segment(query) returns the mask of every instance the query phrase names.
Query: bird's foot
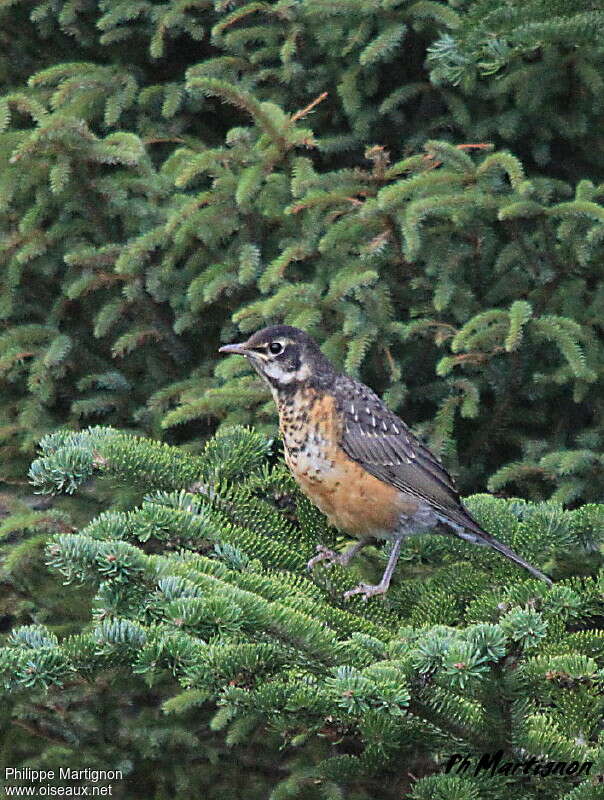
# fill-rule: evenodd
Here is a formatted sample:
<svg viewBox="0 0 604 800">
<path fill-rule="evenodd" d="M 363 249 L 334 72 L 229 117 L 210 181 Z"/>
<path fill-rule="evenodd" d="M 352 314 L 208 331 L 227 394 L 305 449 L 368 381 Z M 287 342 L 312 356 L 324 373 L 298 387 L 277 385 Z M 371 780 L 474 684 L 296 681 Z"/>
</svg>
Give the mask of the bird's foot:
<svg viewBox="0 0 604 800">
<path fill-rule="evenodd" d="M 316 550 L 317 550 L 317 554 L 307 562 L 307 568 L 310 572 L 318 563 L 325 562 L 325 567 L 330 567 L 335 564 L 345 565 L 345 563 L 342 558 L 343 554 L 338 553 L 330 549 L 323 545 L 317 545 Z"/>
<path fill-rule="evenodd" d="M 343 595 L 344 599 L 348 599 L 353 596 L 358 594 L 362 595 L 365 602 L 371 597 L 382 594 L 385 594 L 388 588 L 388 584 L 381 583 L 376 585 L 367 584 L 362 581 L 359 585 L 347 591 Z"/>
</svg>

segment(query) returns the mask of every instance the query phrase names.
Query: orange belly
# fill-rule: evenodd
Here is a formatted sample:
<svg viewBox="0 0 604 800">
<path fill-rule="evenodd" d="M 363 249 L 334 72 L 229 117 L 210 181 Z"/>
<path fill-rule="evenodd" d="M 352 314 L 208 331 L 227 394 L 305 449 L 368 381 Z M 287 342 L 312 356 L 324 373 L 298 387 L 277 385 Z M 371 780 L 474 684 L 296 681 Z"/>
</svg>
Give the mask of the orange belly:
<svg viewBox="0 0 604 800">
<path fill-rule="evenodd" d="M 360 538 L 371 536 L 382 537 L 387 535 L 398 527 L 401 515 L 412 516 L 418 511 L 418 503 L 405 500 L 397 489 L 384 483 L 368 473 L 344 454 L 339 457 L 333 469 L 317 478 L 310 478 L 302 471 L 292 469 L 293 474 L 302 490 L 309 498 L 328 518 L 333 525 L 343 531 Z"/>
<path fill-rule="evenodd" d="M 329 396 L 318 397 L 308 393 L 293 400 L 289 408 L 280 408 L 281 430 L 284 441 L 286 462 L 304 494 L 324 513 L 335 527 L 357 537 L 386 536 L 398 527 L 401 515 L 412 517 L 418 510 L 418 502 L 401 494 L 396 488 L 377 479 L 348 457 L 338 444 L 341 432 L 333 398 Z"/>
</svg>

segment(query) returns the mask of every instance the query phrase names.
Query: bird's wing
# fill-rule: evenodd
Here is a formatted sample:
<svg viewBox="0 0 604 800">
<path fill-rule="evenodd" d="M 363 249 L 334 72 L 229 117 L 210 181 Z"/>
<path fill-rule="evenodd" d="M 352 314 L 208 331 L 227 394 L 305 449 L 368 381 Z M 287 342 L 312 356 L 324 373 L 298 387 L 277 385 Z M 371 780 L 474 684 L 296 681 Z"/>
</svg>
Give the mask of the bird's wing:
<svg viewBox="0 0 604 800">
<path fill-rule="evenodd" d="M 341 398 L 343 425 L 340 445 L 349 457 L 360 464 L 375 477 L 431 505 L 445 518 L 471 531 L 483 535 L 484 531 L 463 507 L 451 477 L 437 457 L 417 439 L 406 425 L 384 405 L 377 395 L 363 385 L 345 376 L 339 376 L 340 385 L 337 395 Z"/>
<path fill-rule="evenodd" d="M 482 528 L 463 506 L 451 477 L 436 456 L 414 436 L 407 426 L 383 404 L 373 392 L 363 385 L 345 376 L 340 376 L 337 394 L 342 403 L 341 411 L 343 420 L 341 446 L 348 456 L 377 478 L 430 505 L 447 520 L 475 535 L 470 537 L 455 529 L 455 533 L 462 538 L 470 538 L 477 543 L 488 545 L 527 570 L 536 577 L 551 584 L 551 579 Z"/>
</svg>

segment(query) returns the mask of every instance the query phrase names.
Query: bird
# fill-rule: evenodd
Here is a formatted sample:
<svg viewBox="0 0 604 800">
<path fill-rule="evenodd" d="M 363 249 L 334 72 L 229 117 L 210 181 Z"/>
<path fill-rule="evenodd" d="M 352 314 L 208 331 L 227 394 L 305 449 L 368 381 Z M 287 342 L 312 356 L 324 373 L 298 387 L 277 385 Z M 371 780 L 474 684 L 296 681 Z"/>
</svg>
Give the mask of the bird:
<svg viewBox="0 0 604 800">
<path fill-rule="evenodd" d="M 551 579 L 481 527 L 464 506 L 452 478 L 441 462 L 384 403 L 371 388 L 335 368 L 308 333 L 288 325 L 273 325 L 253 333 L 245 342 L 223 345 L 218 352 L 244 356 L 269 387 L 277 407 L 285 461 L 303 493 L 324 513 L 333 526 L 357 540 L 346 550 L 340 553 L 318 544 L 316 553 L 308 562 L 309 571 L 322 562 L 346 566 L 365 546 L 378 540 L 388 540 L 392 545 L 381 581 L 374 585 L 363 582 L 343 594 L 346 599 L 359 594 L 364 600 L 387 593 L 405 538 L 434 529 L 438 533 L 448 533 L 473 543 L 490 547 L 550 585 Z"/>
</svg>

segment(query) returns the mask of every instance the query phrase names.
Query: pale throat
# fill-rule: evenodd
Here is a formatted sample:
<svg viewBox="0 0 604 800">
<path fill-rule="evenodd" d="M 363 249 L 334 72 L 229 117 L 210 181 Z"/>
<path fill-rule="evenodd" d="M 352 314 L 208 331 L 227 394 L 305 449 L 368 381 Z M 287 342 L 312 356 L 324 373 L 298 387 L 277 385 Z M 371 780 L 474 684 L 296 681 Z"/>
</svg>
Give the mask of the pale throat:
<svg viewBox="0 0 604 800">
<path fill-rule="evenodd" d="M 289 369 L 287 364 L 282 363 L 277 360 L 269 360 L 260 362 L 250 358 L 249 360 L 255 370 L 268 384 L 274 399 L 276 401 L 279 390 L 287 387 L 291 387 L 292 384 L 300 384 L 307 380 L 311 375 L 310 367 L 306 364 L 302 364 L 295 370 Z"/>
</svg>

